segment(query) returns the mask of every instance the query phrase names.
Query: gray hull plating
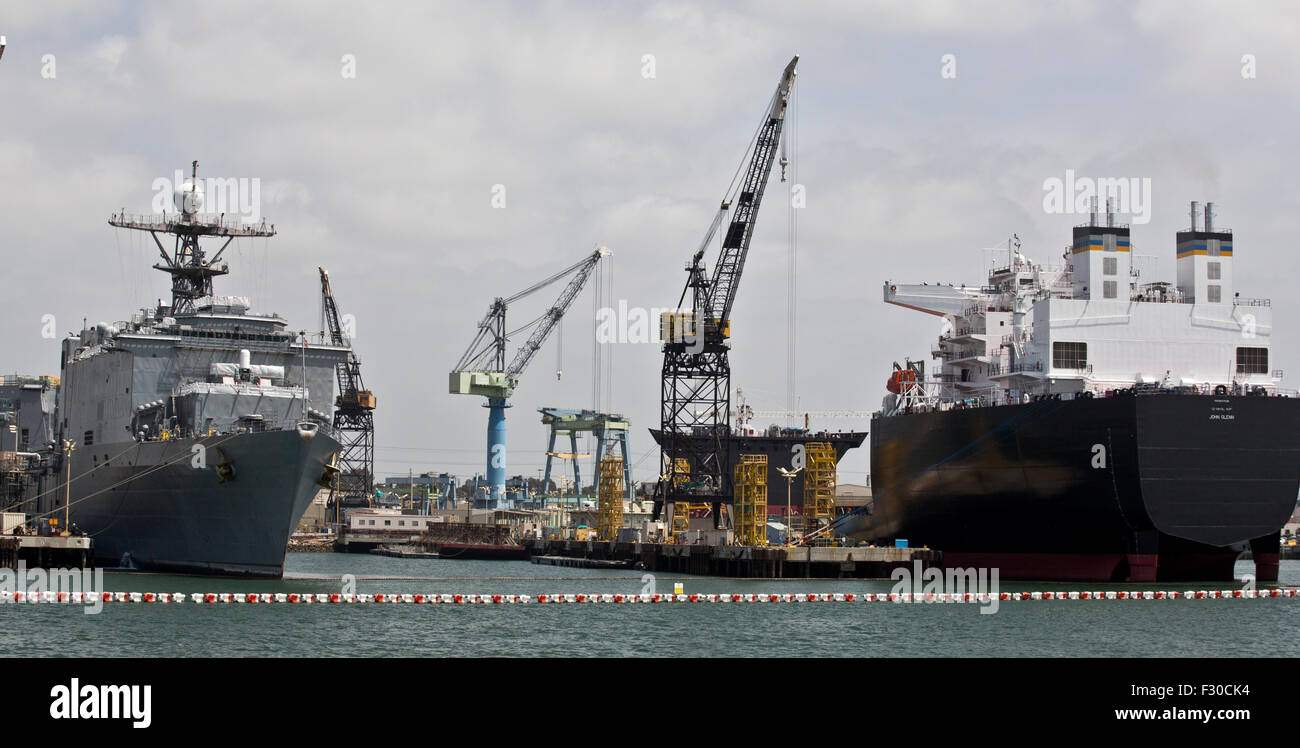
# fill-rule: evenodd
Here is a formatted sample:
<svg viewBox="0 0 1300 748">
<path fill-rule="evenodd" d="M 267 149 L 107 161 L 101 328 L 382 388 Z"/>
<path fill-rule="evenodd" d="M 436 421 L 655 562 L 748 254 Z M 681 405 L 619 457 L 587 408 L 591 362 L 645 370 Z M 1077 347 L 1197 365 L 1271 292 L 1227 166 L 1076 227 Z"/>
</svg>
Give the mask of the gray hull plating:
<svg viewBox="0 0 1300 748">
<path fill-rule="evenodd" d="M 73 452 L 70 520 L 93 537 L 96 560 L 100 565 L 118 566 L 123 560 L 144 571 L 281 578 L 288 538 L 321 486 L 316 483 L 339 448 L 338 441 L 321 430 L 309 439 L 291 430 L 221 435 L 195 439 L 97 444 Z M 233 477 L 222 483 L 218 469 L 223 463 L 233 470 Z M 51 496 L 54 506 L 63 506 L 64 496 Z"/>
</svg>

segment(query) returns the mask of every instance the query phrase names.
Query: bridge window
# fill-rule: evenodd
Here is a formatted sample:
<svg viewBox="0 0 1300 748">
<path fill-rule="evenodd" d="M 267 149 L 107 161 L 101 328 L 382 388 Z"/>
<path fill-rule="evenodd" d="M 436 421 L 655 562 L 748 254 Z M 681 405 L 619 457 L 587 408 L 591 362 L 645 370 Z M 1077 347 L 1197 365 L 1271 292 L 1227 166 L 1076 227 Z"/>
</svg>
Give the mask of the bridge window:
<svg viewBox="0 0 1300 748">
<path fill-rule="evenodd" d="M 1087 365 L 1087 344 L 1082 342 L 1053 342 L 1053 367 L 1061 369 L 1085 369 Z"/>
<path fill-rule="evenodd" d="M 1237 356 L 1236 372 L 1240 374 L 1269 374 L 1268 356 L 1269 348 L 1237 347 Z"/>
</svg>

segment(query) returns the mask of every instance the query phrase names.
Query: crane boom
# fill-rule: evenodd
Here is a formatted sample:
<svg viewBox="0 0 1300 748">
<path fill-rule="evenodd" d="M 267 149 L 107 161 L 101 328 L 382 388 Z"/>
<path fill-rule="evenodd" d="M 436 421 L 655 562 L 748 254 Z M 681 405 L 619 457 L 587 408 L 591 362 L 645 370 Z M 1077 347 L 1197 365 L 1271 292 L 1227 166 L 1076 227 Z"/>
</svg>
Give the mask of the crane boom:
<svg viewBox="0 0 1300 748">
<path fill-rule="evenodd" d="M 659 322 L 665 338 L 660 401 L 661 408 L 660 427 L 661 464 L 666 472 L 657 485 L 653 518 L 657 519 L 666 503 L 711 503 L 716 523 L 721 515 L 720 504 L 733 501 L 729 421 L 731 393 L 729 354 L 729 319 L 755 226 L 757 214 L 774 163 L 798 61 L 797 55 L 788 62 L 747 153 L 748 162 L 733 201 L 730 188 L 704 240 L 686 267 L 688 278 L 678 303 L 679 308 L 690 295 L 691 312 L 666 311 Z M 707 275 L 702 258 L 724 215 L 735 206 L 712 276 Z"/>
<path fill-rule="evenodd" d="M 331 345 L 349 349 L 346 359 L 335 364 L 338 391 L 333 418 L 333 427 L 342 447 L 331 503 L 336 512 L 345 501 L 361 502 L 367 501 L 374 481 L 374 429 L 373 412 L 376 407 L 376 398 L 363 384 L 359 361 L 344 330 L 327 270 L 318 266 L 322 291 L 322 312 Z"/>
<path fill-rule="evenodd" d="M 575 266 L 576 272 L 551 308 L 546 313 L 540 324 L 516 354 L 506 372 L 508 380 L 517 380 L 537 352 L 583 288 L 599 260 L 610 253 L 606 247 L 599 247 L 587 259 Z"/>
<path fill-rule="evenodd" d="M 451 372 L 451 393 L 456 394 L 481 394 L 491 397 L 508 397 L 518 383 L 518 379 L 583 288 L 600 259 L 612 253 L 608 248 L 598 247 L 588 257 L 511 296 L 495 298 L 483 319 L 478 323 L 476 335 Z M 514 331 L 506 330 L 506 313 L 512 303 L 568 276 L 572 276 L 554 304 L 540 317 Z M 518 350 L 507 367 L 506 348 L 510 335 L 536 325 L 529 338 Z"/>
<path fill-rule="evenodd" d="M 488 493 L 486 506 L 496 508 L 505 506 L 506 431 L 505 412 L 509 405 L 508 401 L 525 369 L 581 291 L 600 260 L 611 253 L 606 247 L 599 247 L 586 258 L 511 296 L 494 299 L 486 315 L 478 324 L 478 330 L 472 342 L 450 373 L 448 390 L 452 394 L 473 394 L 487 397 L 488 412 L 486 477 Z M 569 280 L 556 301 L 541 316 L 513 331 L 506 330 L 506 314 L 511 303 L 569 276 Z M 534 327 L 529 337 L 506 366 L 506 347 L 509 336 Z"/>
<path fill-rule="evenodd" d="M 732 220 L 725 235 L 709 288 L 709 305 L 710 317 L 721 330 L 725 331 L 752 238 L 758 212 L 775 159 L 798 60 L 797 55 L 786 66 L 773 98 L 766 120 L 761 126 L 755 140 L 752 153 L 739 194 L 735 202 Z"/>
</svg>

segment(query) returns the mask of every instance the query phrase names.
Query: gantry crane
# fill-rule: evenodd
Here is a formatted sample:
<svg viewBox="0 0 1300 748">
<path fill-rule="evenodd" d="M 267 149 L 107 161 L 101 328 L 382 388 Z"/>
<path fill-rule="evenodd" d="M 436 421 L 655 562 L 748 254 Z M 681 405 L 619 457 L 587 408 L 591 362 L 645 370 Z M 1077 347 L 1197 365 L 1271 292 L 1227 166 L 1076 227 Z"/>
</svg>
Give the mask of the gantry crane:
<svg viewBox="0 0 1300 748">
<path fill-rule="evenodd" d="M 487 397 L 488 419 L 486 473 L 489 492 L 488 507 L 502 507 L 505 497 L 506 449 L 505 410 L 522 373 L 584 286 L 599 261 L 611 253 L 606 247 L 599 247 L 587 257 L 575 264 L 512 296 L 495 298 L 485 316 L 478 324 L 478 333 L 449 376 L 450 394 L 473 394 Z M 506 311 L 511 304 L 566 277 L 571 278 L 557 300 L 542 316 L 515 330 L 506 331 Z M 532 334 L 506 366 L 506 347 L 509 337 L 534 327 Z"/>
<path fill-rule="evenodd" d="M 549 489 L 554 459 L 566 453 L 555 452 L 557 436 L 568 435 L 573 455 L 577 454 L 577 438 L 579 434 L 590 433 L 596 438 L 595 465 L 600 466 L 605 456 L 617 447 L 621 455 L 622 479 L 626 500 L 634 501 L 634 486 L 631 479 L 628 445 L 630 426 L 628 419 L 620 414 L 596 412 L 588 409 L 564 409 L 545 407 L 538 409 L 542 416 L 542 423 L 549 426 L 550 430 L 542 491 Z M 573 459 L 574 484 L 577 491 L 581 492 L 583 486 L 577 459 Z"/>
<path fill-rule="evenodd" d="M 339 469 L 331 500 L 334 510 L 346 503 L 358 503 L 369 498 L 374 481 L 374 429 L 373 412 L 376 406 L 376 396 L 364 386 L 360 370 L 360 364 L 343 329 L 326 268 L 319 267 L 322 292 L 322 313 L 332 345 L 349 349 L 347 359 L 336 364 L 336 375 L 338 391 L 333 419 L 333 428 L 341 446 Z"/>
<path fill-rule="evenodd" d="M 712 502 L 714 518 L 720 517 L 720 504 L 732 502 L 732 472 L 729 441 L 730 385 L 729 347 L 730 317 L 764 191 L 775 160 L 798 59 L 796 55 L 785 68 L 748 151 L 748 163 L 741 183 L 733 182 L 699 248 L 686 267 L 688 278 L 677 306 L 680 311 L 690 295 L 691 311 L 665 312 L 660 322 L 664 353 L 661 388 L 661 463 L 668 469 L 667 478 L 659 481 L 653 518 L 657 519 L 665 502 Z M 705 270 L 703 256 L 728 211 L 732 211 L 732 220 L 724 236 L 711 278 Z M 682 464 L 688 466 L 689 476 L 679 475 Z"/>
</svg>

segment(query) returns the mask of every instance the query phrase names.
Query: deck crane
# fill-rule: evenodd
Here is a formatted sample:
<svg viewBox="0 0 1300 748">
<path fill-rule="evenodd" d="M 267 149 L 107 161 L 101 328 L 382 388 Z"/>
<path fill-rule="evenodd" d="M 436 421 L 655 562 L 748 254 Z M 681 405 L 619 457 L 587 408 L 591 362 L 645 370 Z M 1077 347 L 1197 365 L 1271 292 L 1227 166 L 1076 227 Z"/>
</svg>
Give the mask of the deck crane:
<svg viewBox="0 0 1300 748">
<path fill-rule="evenodd" d="M 502 507 L 505 496 L 506 451 L 505 410 L 509 405 L 507 400 L 518 384 L 520 376 L 582 289 L 599 261 L 612 252 L 603 246 L 582 260 L 512 296 L 495 298 L 483 319 L 478 324 L 478 332 L 467 350 L 450 373 L 448 390 L 452 393 L 487 396 L 488 419 L 486 471 L 489 507 Z M 511 304 L 564 278 L 569 281 L 553 305 L 535 320 L 515 330 L 506 330 L 506 311 Z M 510 337 L 530 328 L 534 328 L 529 338 L 506 365 L 506 346 Z"/>
<path fill-rule="evenodd" d="M 349 349 L 347 359 L 336 364 L 336 375 L 338 391 L 333 419 L 333 428 L 341 446 L 339 469 L 332 501 L 335 509 L 344 504 L 369 498 L 374 481 L 374 429 L 373 412 L 376 406 L 376 396 L 364 386 L 360 371 L 360 364 L 345 333 L 333 294 L 327 270 L 318 266 L 321 282 L 323 307 L 322 312 L 332 345 Z"/>
<path fill-rule="evenodd" d="M 732 471 L 729 441 L 730 385 L 729 347 L 730 317 L 764 191 L 775 161 L 798 60 L 796 55 L 785 68 L 747 153 L 748 159 L 742 183 L 733 182 L 701 244 L 685 269 L 689 275 L 676 309 L 682 310 L 689 294 L 691 311 L 663 312 L 660 337 L 664 340 L 661 391 L 661 464 L 667 473 L 658 485 L 653 517 L 657 520 L 665 503 L 712 503 L 714 518 L 721 517 L 720 504 L 732 502 Z M 729 210 L 733 213 L 710 278 L 702 257 Z"/>
</svg>

